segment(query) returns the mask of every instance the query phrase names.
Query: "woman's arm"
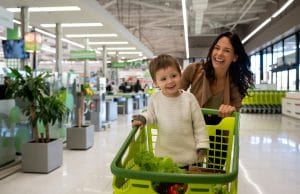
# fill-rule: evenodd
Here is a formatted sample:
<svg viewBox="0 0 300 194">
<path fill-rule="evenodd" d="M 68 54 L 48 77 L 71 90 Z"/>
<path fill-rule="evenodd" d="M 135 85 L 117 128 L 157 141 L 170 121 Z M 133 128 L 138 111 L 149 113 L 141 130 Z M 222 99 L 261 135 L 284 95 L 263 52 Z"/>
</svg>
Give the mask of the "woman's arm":
<svg viewBox="0 0 300 194">
<path fill-rule="evenodd" d="M 194 73 L 196 69 L 195 68 L 195 64 L 191 64 L 189 65 L 183 70 L 181 78 L 181 87 L 183 90 L 187 90 L 190 87 Z"/>
</svg>

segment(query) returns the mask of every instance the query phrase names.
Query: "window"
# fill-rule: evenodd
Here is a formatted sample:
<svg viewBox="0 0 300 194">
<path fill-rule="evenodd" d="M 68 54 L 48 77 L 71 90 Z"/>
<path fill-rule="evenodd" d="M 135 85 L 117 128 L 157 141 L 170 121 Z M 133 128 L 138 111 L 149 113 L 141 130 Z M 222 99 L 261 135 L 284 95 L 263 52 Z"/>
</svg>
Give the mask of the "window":
<svg viewBox="0 0 300 194">
<path fill-rule="evenodd" d="M 284 40 L 284 63 L 287 65 L 295 65 L 296 59 L 296 36 L 294 35 L 289 37 L 285 39 Z"/>
<path fill-rule="evenodd" d="M 273 50 L 273 63 L 274 67 L 277 67 L 283 65 L 283 52 L 282 41 L 279 42 L 275 44 L 274 43 Z"/>
<path fill-rule="evenodd" d="M 288 88 L 287 89 L 288 85 L 288 70 L 284 70 L 286 71 L 282 71 L 281 82 L 281 90 L 287 90 Z"/>
<path fill-rule="evenodd" d="M 254 76 L 255 84 L 260 84 L 260 57 L 259 53 L 257 53 L 255 54 L 250 57 L 251 63 L 251 71 L 253 72 Z"/>
<path fill-rule="evenodd" d="M 291 91 L 295 91 L 296 89 L 296 69 L 290 69 L 289 72 L 289 90 Z"/>
<path fill-rule="evenodd" d="M 267 80 L 269 84 L 274 83 L 273 81 L 272 83 L 271 75 L 272 63 L 273 65 L 272 56 L 272 47 L 270 46 L 268 47 L 267 48 L 266 58 L 267 74 Z"/>
<path fill-rule="evenodd" d="M 277 90 L 281 90 L 282 89 L 281 82 L 282 78 L 281 80 L 282 72 L 277 72 L 277 83 L 276 81 L 277 86 Z"/>
</svg>

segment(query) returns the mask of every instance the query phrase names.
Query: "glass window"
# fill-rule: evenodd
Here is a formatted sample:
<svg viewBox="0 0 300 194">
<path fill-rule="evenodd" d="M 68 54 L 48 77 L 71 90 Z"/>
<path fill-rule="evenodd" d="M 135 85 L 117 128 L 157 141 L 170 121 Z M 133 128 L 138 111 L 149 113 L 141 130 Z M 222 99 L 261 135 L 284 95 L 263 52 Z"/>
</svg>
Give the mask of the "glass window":
<svg viewBox="0 0 300 194">
<path fill-rule="evenodd" d="M 255 84 L 260 84 L 260 57 L 259 53 L 257 53 L 255 54 L 250 57 L 251 63 L 251 71 L 253 72 L 254 76 Z"/>
<path fill-rule="evenodd" d="M 287 65 L 294 65 L 296 61 L 296 36 L 294 35 L 289 37 L 285 39 L 284 40 L 284 63 Z"/>
<path fill-rule="evenodd" d="M 266 60 L 267 74 L 266 72 L 267 77 L 267 81 L 269 84 L 274 83 L 276 82 L 272 81 L 271 76 L 272 71 L 271 73 L 271 71 L 273 62 L 272 61 L 272 47 L 270 46 L 271 47 L 267 47 L 266 52 L 267 50 L 266 56 Z"/>
<path fill-rule="evenodd" d="M 279 42 L 275 44 L 274 43 L 273 50 L 273 63 L 274 67 L 276 67 L 282 65 L 283 65 L 283 50 L 282 41 Z"/>
<path fill-rule="evenodd" d="M 296 69 L 290 69 L 289 72 L 289 90 L 291 91 L 295 91 L 296 89 Z"/>
<path fill-rule="evenodd" d="M 276 72 L 273 72 L 272 75 L 272 84 L 276 84 L 277 82 Z"/>
<path fill-rule="evenodd" d="M 284 70 L 286 71 L 282 71 L 281 82 L 281 89 L 283 90 L 287 90 L 288 88 L 287 89 L 288 85 L 288 70 Z"/>
<path fill-rule="evenodd" d="M 263 76 L 262 81 L 263 83 L 267 83 L 268 79 L 267 70 L 267 52 L 265 48 L 262 52 L 263 62 L 262 66 Z"/>
<path fill-rule="evenodd" d="M 281 82 L 281 78 L 282 72 L 277 72 L 277 83 L 276 81 L 277 86 L 277 90 L 281 90 L 282 89 Z"/>
</svg>

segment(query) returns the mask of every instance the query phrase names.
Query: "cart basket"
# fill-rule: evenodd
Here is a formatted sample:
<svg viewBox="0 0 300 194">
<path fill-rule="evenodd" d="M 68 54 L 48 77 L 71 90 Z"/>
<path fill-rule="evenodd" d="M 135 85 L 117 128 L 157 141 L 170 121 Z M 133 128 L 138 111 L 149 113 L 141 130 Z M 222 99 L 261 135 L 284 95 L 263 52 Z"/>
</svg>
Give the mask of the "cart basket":
<svg viewBox="0 0 300 194">
<path fill-rule="evenodd" d="M 152 172 L 139 170 L 135 170 L 134 157 L 135 154 L 143 151 L 153 152 L 155 148 L 156 138 L 158 129 L 154 126 L 147 126 L 143 128 L 133 128 L 112 162 L 111 167 L 111 171 L 114 175 L 113 180 L 113 186 L 114 194 L 157 194 L 152 185 L 153 182 L 172 183 L 182 183 L 188 185 L 185 194 L 216 194 L 215 189 L 216 186 L 226 186 L 226 192 L 223 194 L 237 194 L 237 188 L 238 167 L 239 151 L 239 143 L 238 139 L 239 121 L 239 112 L 234 112 L 230 117 L 226 117 L 221 120 L 221 122 L 215 125 L 205 125 L 208 133 L 210 147 L 208 153 L 208 157 L 213 168 L 222 169 L 223 173 L 205 173 L 201 174 L 179 173 L 168 173 Z M 217 115 L 219 110 L 209 109 L 202 109 L 203 115 Z"/>
</svg>

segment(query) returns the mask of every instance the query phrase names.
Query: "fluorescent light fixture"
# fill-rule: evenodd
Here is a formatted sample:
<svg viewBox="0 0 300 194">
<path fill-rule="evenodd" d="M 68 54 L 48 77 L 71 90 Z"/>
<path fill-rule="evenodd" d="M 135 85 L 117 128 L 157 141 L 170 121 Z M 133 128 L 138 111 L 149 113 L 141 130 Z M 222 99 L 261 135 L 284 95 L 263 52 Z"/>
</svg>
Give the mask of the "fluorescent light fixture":
<svg viewBox="0 0 300 194">
<path fill-rule="evenodd" d="M 84 48 L 86 47 L 80 44 L 69 40 L 64 38 L 60 39 L 64 42 L 65 42 L 78 47 L 80 48 Z"/>
<path fill-rule="evenodd" d="M 143 58 L 139 58 L 127 60 L 127 62 L 130 62 L 141 61 L 145 59 L 143 56 Z"/>
<path fill-rule="evenodd" d="M 101 23 L 63 23 L 62 22 L 61 27 L 100 27 L 104 25 Z M 48 24 L 40 24 L 41 27 L 48 28 L 53 28 L 57 25 L 55 24 L 50 23 Z"/>
<path fill-rule="evenodd" d="M 6 40 L 6 38 L 2 36 L 0 36 L 1 41 L 2 40 Z"/>
<path fill-rule="evenodd" d="M 115 45 L 128 44 L 128 42 L 126 41 L 121 41 L 117 42 L 90 42 L 87 44 L 92 45 Z"/>
<path fill-rule="evenodd" d="M 45 31 L 38 28 L 35 28 L 35 32 L 36 31 L 47 36 L 54 38 L 57 36 L 53 34 Z"/>
<path fill-rule="evenodd" d="M 272 16 L 267 19 L 261 24 L 256 28 L 248 35 L 242 40 L 242 42 L 243 44 L 249 40 L 251 38 L 260 30 L 266 25 L 270 22 L 271 22 L 271 19 L 276 17 L 284 11 L 294 0 L 290 0 L 288 1 L 278 10 L 273 14 L 272 15 Z"/>
<path fill-rule="evenodd" d="M 266 20 L 256 28 L 247 36 L 242 40 L 243 45 L 245 42 L 246 42 L 252 37 L 260 30 L 271 21 L 271 18 L 269 18 Z"/>
<path fill-rule="evenodd" d="M 67 11 L 79 11 L 81 10 L 80 7 L 76 6 L 61 6 L 57 7 L 29 7 L 28 10 L 30 12 L 50 12 Z M 7 8 L 8 11 L 13 12 L 20 12 L 21 10 L 21 8 Z"/>
<path fill-rule="evenodd" d="M 49 46 L 47 47 L 44 46 L 44 48 L 42 45 L 41 50 L 43 51 L 51 53 L 56 53 L 56 49 L 50 48 Z"/>
<path fill-rule="evenodd" d="M 118 35 L 114 33 L 110 34 L 67 34 L 66 37 L 69 38 L 85 38 L 90 37 L 88 38 L 101 37 L 117 37 Z"/>
<path fill-rule="evenodd" d="M 124 51 L 122 52 L 118 52 L 119 55 L 133 55 L 137 54 L 138 55 L 142 55 L 142 52 L 134 51 Z M 106 52 L 109 54 L 116 54 L 116 52 Z"/>
<path fill-rule="evenodd" d="M 107 47 L 106 50 L 119 50 L 117 51 L 122 50 L 136 50 L 136 47 Z M 103 49 L 102 47 L 100 47 L 96 49 L 100 50 L 104 50 Z"/>
<path fill-rule="evenodd" d="M 183 17 L 184 31 L 185 42 L 186 54 L 186 58 L 189 58 L 189 49 L 188 34 L 188 25 L 187 20 L 186 5 L 186 1 L 184 0 L 182 0 L 182 13 Z"/>
<path fill-rule="evenodd" d="M 20 24 L 21 24 L 21 22 L 17 20 L 13 19 L 13 23 Z"/>
<path fill-rule="evenodd" d="M 286 2 L 280 9 L 275 12 L 272 16 L 274 18 L 278 16 L 280 14 L 292 3 L 293 3 L 294 0 L 290 0 Z"/>
</svg>

